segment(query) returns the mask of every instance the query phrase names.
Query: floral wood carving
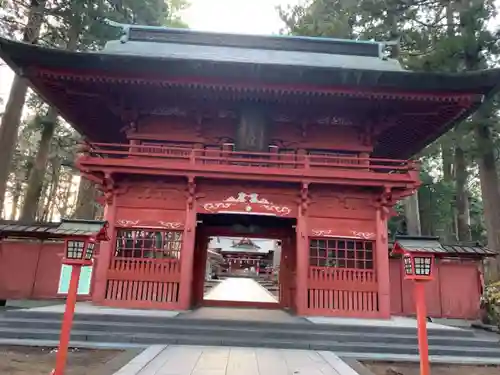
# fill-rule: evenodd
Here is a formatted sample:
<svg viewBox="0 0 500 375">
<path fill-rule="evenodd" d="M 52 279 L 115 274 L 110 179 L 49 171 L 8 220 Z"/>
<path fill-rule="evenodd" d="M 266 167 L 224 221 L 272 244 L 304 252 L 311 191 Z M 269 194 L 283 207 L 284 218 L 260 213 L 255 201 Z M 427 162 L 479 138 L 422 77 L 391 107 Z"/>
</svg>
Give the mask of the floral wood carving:
<svg viewBox="0 0 500 375">
<path fill-rule="evenodd" d="M 372 239 L 375 237 L 375 233 L 371 232 L 363 232 L 355 231 L 351 230 L 350 233 L 351 231 L 352 236 L 347 236 L 339 234 L 339 233 L 334 230 L 313 229 L 312 231 L 312 235 L 316 237 L 329 237 L 350 238 L 363 239 L 367 240 Z"/>
<path fill-rule="evenodd" d="M 159 224 L 163 227 L 167 229 L 178 229 L 182 228 L 183 224 L 179 222 L 167 222 L 159 221 Z"/>
<path fill-rule="evenodd" d="M 120 226 L 129 227 L 133 226 L 137 226 L 139 224 L 139 220 L 117 220 L 117 224 Z"/>
<path fill-rule="evenodd" d="M 233 209 L 243 204 L 245 212 L 261 211 L 266 211 L 278 216 L 287 216 L 292 212 L 291 208 L 283 205 L 277 205 L 264 198 L 260 198 L 258 193 L 251 193 L 239 192 L 236 197 L 232 196 L 229 197 L 220 202 L 209 202 L 202 204 L 203 209 L 212 213 L 218 212 L 222 210 Z"/>
<path fill-rule="evenodd" d="M 375 233 L 371 232 L 365 232 L 351 231 L 354 237 L 364 239 L 371 239 L 375 237 Z"/>
<path fill-rule="evenodd" d="M 178 222 L 153 221 L 128 220 L 123 219 L 121 220 L 117 220 L 116 225 L 122 227 L 152 227 L 156 228 L 160 227 L 166 229 L 170 229 L 175 230 L 182 229 L 184 223 Z"/>
</svg>

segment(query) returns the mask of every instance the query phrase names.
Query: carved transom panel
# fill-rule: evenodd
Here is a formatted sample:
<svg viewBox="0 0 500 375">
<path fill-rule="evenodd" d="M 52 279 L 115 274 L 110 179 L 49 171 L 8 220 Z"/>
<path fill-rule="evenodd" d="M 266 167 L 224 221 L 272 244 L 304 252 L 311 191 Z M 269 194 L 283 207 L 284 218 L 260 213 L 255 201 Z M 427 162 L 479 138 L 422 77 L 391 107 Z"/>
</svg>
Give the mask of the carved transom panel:
<svg viewBox="0 0 500 375">
<path fill-rule="evenodd" d="M 271 202 L 257 193 L 253 193 L 239 192 L 238 194 L 231 196 L 220 201 L 216 201 L 204 202 L 200 204 L 201 210 L 210 213 L 218 213 L 229 212 L 247 214 L 259 214 L 277 216 L 290 216 L 292 213 L 292 208 L 285 205 L 279 205 Z"/>
</svg>

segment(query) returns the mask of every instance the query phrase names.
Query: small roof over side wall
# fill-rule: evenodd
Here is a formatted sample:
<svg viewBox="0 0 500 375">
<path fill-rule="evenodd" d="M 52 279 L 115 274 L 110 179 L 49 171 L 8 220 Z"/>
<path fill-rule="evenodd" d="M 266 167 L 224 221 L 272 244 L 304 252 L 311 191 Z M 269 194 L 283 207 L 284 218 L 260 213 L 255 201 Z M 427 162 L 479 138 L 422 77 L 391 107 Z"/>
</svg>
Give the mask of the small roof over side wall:
<svg viewBox="0 0 500 375">
<path fill-rule="evenodd" d="M 107 221 L 91 220 L 80 220 L 64 219 L 59 223 L 22 223 L 15 221 L 8 221 L 4 220 L 0 221 L 0 239 L 11 238 L 26 238 L 44 240 L 57 239 L 61 239 L 72 236 L 100 236 L 102 240 L 107 240 L 107 235 L 106 230 L 108 225 Z"/>
<path fill-rule="evenodd" d="M 464 257 L 473 258 L 494 257 L 498 255 L 496 252 L 491 250 L 477 242 L 468 242 L 453 244 L 442 244 L 439 239 L 439 237 L 429 236 L 396 236 L 395 241 L 389 244 L 389 250 L 391 253 L 395 250 L 405 250 L 409 252 L 417 253 L 419 252 L 433 254 L 439 257 Z"/>
<path fill-rule="evenodd" d="M 396 250 L 402 250 L 410 252 L 417 252 L 438 254 L 442 253 L 446 253 L 445 249 L 441 245 L 439 241 L 439 237 L 421 236 L 398 236 L 395 240 L 393 251 Z"/>
</svg>

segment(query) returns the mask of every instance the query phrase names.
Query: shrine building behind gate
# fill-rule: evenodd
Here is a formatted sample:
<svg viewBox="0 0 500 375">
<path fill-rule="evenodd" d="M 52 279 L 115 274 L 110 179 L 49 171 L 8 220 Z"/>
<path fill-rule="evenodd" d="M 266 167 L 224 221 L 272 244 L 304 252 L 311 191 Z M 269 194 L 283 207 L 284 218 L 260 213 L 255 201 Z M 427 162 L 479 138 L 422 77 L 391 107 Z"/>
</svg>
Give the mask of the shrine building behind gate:
<svg viewBox="0 0 500 375">
<path fill-rule="evenodd" d="M 271 238 L 281 241 L 280 306 L 301 315 L 317 315 L 389 318 L 392 308 L 387 222 L 395 202 L 414 193 L 420 183 L 417 163 L 408 159 L 472 112 L 496 89 L 499 73 L 495 70 L 453 75 L 405 71 L 398 62 L 385 57 L 382 43 L 314 38 L 215 34 L 173 29 L 126 26 L 120 41 L 110 41 L 101 53 L 77 53 L 44 48 L 0 39 L 0 56 L 48 102 L 88 140 L 77 163 L 84 177 L 98 184 L 104 194 L 105 214 L 113 240 L 101 244 L 93 275 L 92 301 L 102 305 L 183 310 L 202 305 L 208 240 L 214 236 L 240 236 L 248 238 Z"/>
</svg>

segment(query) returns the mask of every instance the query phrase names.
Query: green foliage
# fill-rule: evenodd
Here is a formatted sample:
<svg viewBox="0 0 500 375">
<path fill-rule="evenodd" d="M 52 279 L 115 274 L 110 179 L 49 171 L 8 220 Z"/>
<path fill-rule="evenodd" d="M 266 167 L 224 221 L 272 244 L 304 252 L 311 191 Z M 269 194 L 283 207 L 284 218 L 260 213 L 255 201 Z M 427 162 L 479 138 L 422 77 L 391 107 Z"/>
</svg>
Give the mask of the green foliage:
<svg viewBox="0 0 500 375">
<path fill-rule="evenodd" d="M 422 185 L 418 192 L 419 196 L 419 205 L 421 213 L 421 222 L 423 234 L 430 235 L 436 235 L 445 238 L 447 237 L 446 229 L 453 227 L 454 221 L 454 199 L 455 189 L 453 184 L 440 178 L 436 178 L 431 175 L 433 168 L 423 159 L 421 174 Z"/>
<path fill-rule="evenodd" d="M 496 282 L 491 284 L 486 287 L 482 297 L 482 306 L 487 314 L 486 319 L 486 323 L 494 324 L 500 327 L 500 282 Z"/>
<path fill-rule="evenodd" d="M 484 68 L 498 60 L 500 32 L 495 33 L 487 28 L 488 22 L 496 16 L 495 0 L 483 0 L 462 1 L 454 0 L 361 0 L 357 1 L 343 0 L 311 0 L 305 4 L 279 8 L 279 14 L 285 25 L 284 32 L 297 35 L 320 36 L 360 39 L 373 39 L 381 41 L 400 40 L 400 47 L 391 48 L 391 56 L 399 59 L 406 68 L 417 71 L 454 72 Z M 484 241 L 485 237 L 484 220 L 482 212 L 483 205 L 480 195 L 477 161 L 486 150 L 478 148 L 474 133 L 478 123 L 469 119 L 425 149 L 418 155 L 423 164 L 422 175 L 422 186 L 418 191 L 423 234 L 438 235 L 451 240 L 458 235 L 455 231 L 457 216 L 455 207 L 458 193 L 462 201 L 468 198 L 470 215 L 472 239 Z M 466 198 L 455 182 L 456 167 L 454 157 L 457 146 L 465 154 L 466 170 L 460 170 L 460 176 L 467 175 Z M 482 116 L 480 120 L 491 128 L 493 140 L 500 146 L 500 130 L 497 111 L 498 106 L 495 102 L 486 116 Z M 405 225 L 401 207 L 397 207 L 399 214 L 388 222 L 390 234 L 405 232 Z"/>
</svg>

